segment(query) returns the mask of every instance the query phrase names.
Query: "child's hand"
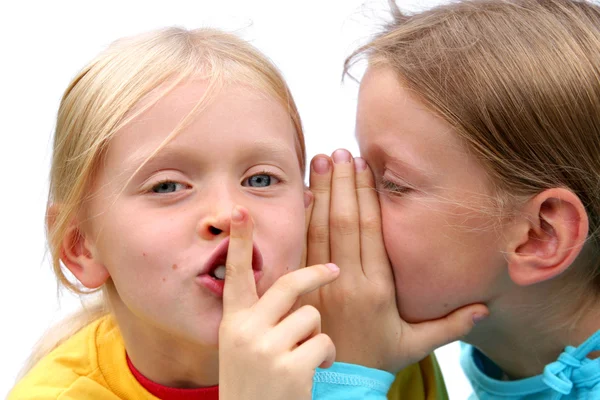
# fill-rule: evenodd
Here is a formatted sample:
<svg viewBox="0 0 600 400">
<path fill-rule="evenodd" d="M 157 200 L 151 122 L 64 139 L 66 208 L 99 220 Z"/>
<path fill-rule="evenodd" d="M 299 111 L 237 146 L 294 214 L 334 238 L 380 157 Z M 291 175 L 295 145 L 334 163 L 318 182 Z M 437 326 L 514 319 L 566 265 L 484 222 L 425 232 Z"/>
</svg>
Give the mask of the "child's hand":
<svg viewBox="0 0 600 400">
<path fill-rule="evenodd" d="M 409 324 L 401 319 L 396 302 L 393 274 L 383 243 L 379 203 L 371 171 L 368 166 L 359 172 L 355 172 L 355 163 L 362 164 L 364 160 L 334 164 L 328 157 L 321 155 L 313 159 L 310 181 L 314 199 L 308 233 L 307 264 L 333 262 L 344 270 L 339 280 L 301 298 L 304 304 L 312 304 L 321 311 L 323 330 L 332 338 L 337 350 L 337 361 L 341 361 L 394 372 L 422 359 L 436 348 L 458 339 L 468 333 L 474 325 L 474 318 L 482 318 L 489 313 L 485 305 L 472 305 L 459 309 L 441 319 L 417 324 Z M 319 161 L 326 168 L 318 168 Z"/>
<path fill-rule="evenodd" d="M 223 316 L 219 331 L 219 399 L 224 400 L 244 399 L 257 400 L 282 399 L 311 399 L 313 377 L 316 367 L 330 367 L 335 358 L 335 348 L 330 338 L 321 332 L 320 314 L 314 307 L 305 306 L 293 311 L 298 297 L 316 289 L 336 279 L 340 271 L 334 266 L 319 265 L 301 269 L 283 276 L 259 299 L 252 269 L 253 237 L 253 223 L 246 210 L 236 206 L 232 214 L 229 249 L 226 264 L 226 274 L 223 298 Z"/>
</svg>

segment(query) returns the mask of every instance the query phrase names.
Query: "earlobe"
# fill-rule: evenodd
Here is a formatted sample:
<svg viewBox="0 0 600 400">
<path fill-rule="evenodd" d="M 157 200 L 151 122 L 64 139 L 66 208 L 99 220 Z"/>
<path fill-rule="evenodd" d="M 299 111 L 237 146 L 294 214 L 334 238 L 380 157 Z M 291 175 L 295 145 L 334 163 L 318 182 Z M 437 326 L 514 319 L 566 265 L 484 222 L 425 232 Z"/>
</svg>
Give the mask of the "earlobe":
<svg viewBox="0 0 600 400">
<path fill-rule="evenodd" d="M 87 240 L 85 235 L 74 223 L 68 230 L 63 239 L 60 259 L 70 272 L 87 288 L 94 289 L 103 285 L 110 276 L 108 271 L 102 263 L 98 262 L 93 254 L 89 240 Z"/>
<path fill-rule="evenodd" d="M 562 188 L 554 188 L 545 190 L 528 201 L 521 211 L 527 216 L 519 219 L 511 228 L 509 246 L 507 253 L 509 275 L 516 284 L 524 286 L 537 283 L 551 279 L 559 275 L 569 268 L 580 252 L 582 248 L 588 233 L 588 217 L 581 200 L 570 190 Z"/>
</svg>

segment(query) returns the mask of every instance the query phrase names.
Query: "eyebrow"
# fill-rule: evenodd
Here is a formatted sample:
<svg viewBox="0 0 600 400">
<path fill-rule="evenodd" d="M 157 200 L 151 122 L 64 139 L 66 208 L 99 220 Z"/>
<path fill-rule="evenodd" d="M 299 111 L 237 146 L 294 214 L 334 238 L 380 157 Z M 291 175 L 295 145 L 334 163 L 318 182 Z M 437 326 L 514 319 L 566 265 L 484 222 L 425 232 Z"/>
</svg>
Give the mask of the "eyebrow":
<svg viewBox="0 0 600 400">
<path fill-rule="evenodd" d="M 184 163 L 195 163 L 201 161 L 197 153 L 184 146 L 176 145 L 169 143 L 150 158 L 150 153 L 143 150 L 133 154 L 125 161 L 133 167 L 128 168 L 128 173 L 137 175 L 146 171 L 156 165 L 175 159 L 179 160 Z M 249 161 L 256 160 L 256 162 L 274 161 L 282 164 L 295 166 L 297 162 L 296 150 L 281 141 L 271 139 L 267 140 L 258 139 L 249 143 L 243 143 L 244 149 L 244 155 L 241 161 Z M 290 158 L 290 152 L 294 157 Z"/>
</svg>

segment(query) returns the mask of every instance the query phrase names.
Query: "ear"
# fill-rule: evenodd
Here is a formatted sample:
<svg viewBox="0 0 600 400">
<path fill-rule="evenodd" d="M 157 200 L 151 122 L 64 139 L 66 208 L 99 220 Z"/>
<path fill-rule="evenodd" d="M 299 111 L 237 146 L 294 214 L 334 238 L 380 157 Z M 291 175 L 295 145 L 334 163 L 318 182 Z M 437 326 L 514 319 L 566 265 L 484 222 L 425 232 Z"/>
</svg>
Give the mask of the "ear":
<svg viewBox="0 0 600 400">
<path fill-rule="evenodd" d="M 86 287 L 92 289 L 98 288 L 104 284 L 110 275 L 105 266 L 96 259 L 93 244 L 78 221 L 74 220 L 67 229 L 62 241 L 60 251 L 60 259 L 69 271 Z M 47 223 L 50 230 L 55 222 L 58 210 L 58 205 L 52 205 L 48 208 L 47 215 Z"/>
<path fill-rule="evenodd" d="M 588 217 L 585 209 L 579 197 L 569 190 L 564 188 L 554 188 L 545 190 L 528 201 L 521 210 L 525 216 L 516 222 L 511 228 L 507 252 L 509 275 L 516 284 L 524 286 L 541 282 L 556 277 L 566 270 L 574 261 L 580 252 L 585 242 L 588 232 Z"/>
</svg>

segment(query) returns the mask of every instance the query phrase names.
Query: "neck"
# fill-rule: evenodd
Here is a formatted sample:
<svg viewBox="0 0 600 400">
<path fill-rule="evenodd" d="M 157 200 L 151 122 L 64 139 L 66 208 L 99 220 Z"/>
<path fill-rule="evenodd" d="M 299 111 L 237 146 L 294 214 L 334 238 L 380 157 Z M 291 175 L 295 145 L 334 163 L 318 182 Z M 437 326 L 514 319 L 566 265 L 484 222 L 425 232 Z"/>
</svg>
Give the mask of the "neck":
<svg viewBox="0 0 600 400">
<path fill-rule="evenodd" d="M 195 388 L 213 386 L 218 384 L 218 345 L 203 345 L 177 336 L 148 323 L 134 316 L 128 308 L 119 301 L 111 301 L 111 307 L 124 340 L 127 353 L 133 365 L 143 376 L 154 382 L 164 386 L 176 388 Z"/>
<path fill-rule="evenodd" d="M 490 317 L 476 326 L 465 340 L 475 346 L 503 370 L 510 379 L 520 379 L 541 374 L 546 365 L 556 360 L 568 345 L 576 347 L 600 329 L 600 302 L 596 299 L 582 297 L 573 300 L 573 293 L 582 293 L 581 285 L 569 287 L 562 282 L 546 282 L 535 286 L 515 288 L 512 292 L 490 305 Z M 588 354 L 588 358 L 597 358 L 600 352 Z M 549 299 L 541 307 L 539 299 Z"/>
</svg>

